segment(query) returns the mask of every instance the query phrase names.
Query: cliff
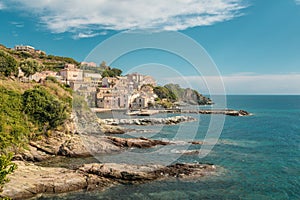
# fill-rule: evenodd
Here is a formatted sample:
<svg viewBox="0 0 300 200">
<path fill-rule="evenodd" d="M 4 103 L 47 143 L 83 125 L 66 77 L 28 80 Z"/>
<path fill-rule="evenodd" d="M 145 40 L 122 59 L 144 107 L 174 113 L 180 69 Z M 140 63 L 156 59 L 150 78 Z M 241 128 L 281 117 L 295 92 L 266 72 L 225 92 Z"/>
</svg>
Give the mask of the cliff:
<svg viewBox="0 0 300 200">
<path fill-rule="evenodd" d="M 189 88 L 182 88 L 177 84 L 168 84 L 163 87 L 165 87 L 175 94 L 176 97 L 178 102 L 181 102 L 192 105 L 209 105 L 213 103 L 210 98 L 204 96 L 197 91 Z"/>
</svg>

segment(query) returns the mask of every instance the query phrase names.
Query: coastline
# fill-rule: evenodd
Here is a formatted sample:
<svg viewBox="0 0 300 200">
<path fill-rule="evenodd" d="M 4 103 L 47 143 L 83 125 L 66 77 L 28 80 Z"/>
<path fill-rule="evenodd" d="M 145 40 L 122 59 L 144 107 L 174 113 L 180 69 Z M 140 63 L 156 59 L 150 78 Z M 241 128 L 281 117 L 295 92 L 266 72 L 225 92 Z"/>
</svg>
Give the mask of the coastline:
<svg viewBox="0 0 300 200">
<path fill-rule="evenodd" d="M 79 112 L 65 125 L 70 133 L 56 132 L 49 137 L 45 137 L 37 141 L 31 141 L 29 145 L 29 149 L 15 156 L 15 163 L 20 166 L 16 171 L 8 176 L 10 182 L 6 183 L 3 188 L 2 196 L 17 199 L 23 199 L 35 197 L 45 194 L 55 194 L 78 191 L 103 190 L 119 184 L 136 184 L 156 180 L 172 178 L 187 179 L 199 178 L 206 176 L 212 175 L 216 172 L 217 167 L 211 164 L 187 163 L 178 163 L 168 166 L 164 166 L 155 164 L 151 165 L 135 165 L 111 163 L 95 163 L 87 164 L 71 169 L 59 167 L 47 167 L 37 166 L 38 162 L 48 160 L 58 156 L 74 158 L 83 158 L 98 154 L 103 154 L 108 155 L 118 153 L 131 148 L 151 148 L 156 146 L 169 145 L 173 145 L 173 143 L 145 138 L 125 138 L 106 136 L 104 129 L 110 130 L 114 129 L 118 130 L 119 126 L 113 125 L 103 124 L 103 120 L 92 118 L 92 113 L 88 112 Z M 76 121 L 81 121 L 80 126 L 86 126 L 92 130 L 83 129 L 90 134 L 79 131 Z M 187 155 L 197 154 L 197 151 L 188 151 L 180 153 Z M 202 141 L 189 141 L 193 145 L 203 145 Z M 187 118 L 188 120 L 180 120 L 174 124 L 184 122 L 195 119 Z M 97 134 L 94 133 L 97 128 L 103 129 Z M 86 147 L 86 141 L 88 141 L 88 150 Z M 95 130 L 96 123 L 98 125 Z"/>
<path fill-rule="evenodd" d="M 244 110 L 223 109 L 195 109 L 191 110 L 185 109 L 161 109 L 157 110 L 149 109 L 139 109 L 141 110 L 137 110 L 124 113 L 130 116 L 149 116 L 161 113 L 169 113 L 186 114 L 190 113 L 197 114 L 217 114 L 233 116 L 245 116 L 252 115 L 252 114 Z M 101 113 L 115 111 L 125 111 L 127 110 L 121 109 L 109 109 L 95 108 L 91 108 L 92 111 L 96 113 Z"/>
<path fill-rule="evenodd" d="M 136 184 L 143 183 L 155 180 L 174 179 L 190 179 L 199 178 L 215 174 L 217 170 L 216 165 L 202 164 L 175 164 L 167 166 L 157 165 L 134 165 L 110 163 L 101 164 L 99 163 L 86 164 L 81 167 L 75 169 L 71 169 L 52 167 L 42 167 L 34 165 L 34 164 L 21 161 L 14 161 L 19 167 L 13 174 L 9 175 L 10 181 L 4 187 L 0 197 L 7 197 L 15 199 L 25 199 L 42 196 L 44 194 L 56 194 L 79 191 L 85 191 L 98 190 L 102 191 L 116 185 L 123 184 Z"/>
<path fill-rule="evenodd" d="M 155 180 L 170 179 L 168 178 L 188 179 L 198 178 L 215 174 L 217 167 L 211 164 L 187 163 L 178 163 L 167 166 L 157 164 L 137 165 L 133 164 L 111 163 L 95 163 L 85 164 L 71 168 L 61 167 L 45 167 L 39 165 L 40 161 L 50 161 L 57 156 L 73 158 L 87 158 L 97 153 L 103 153 L 107 155 L 114 153 L 118 153 L 130 148 L 151 148 L 157 146 L 172 145 L 172 143 L 159 140 L 153 140 L 145 138 L 124 138 L 105 136 L 85 135 L 73 134 L 67 135 L 58 132 L 56 136 L 43 140 L 30 143 L 29 151 L 23 153 L 16 156 L 13 162 L 18 165 L 18 169 L 8 176 L 10 182 L 6 183 L 0 196 L 15 199 L 20 199 L 35 198 L 45 194 L 55 194 L 79 191 L 104 190 L 116 185 L 123 184 L 136 184 L 143 183 Z M 83 142 L 87 139 L 90 141 L 91 149 L 86 149 Z M 203 144 L 199 142 L 193 144 Z"/>
</svg>

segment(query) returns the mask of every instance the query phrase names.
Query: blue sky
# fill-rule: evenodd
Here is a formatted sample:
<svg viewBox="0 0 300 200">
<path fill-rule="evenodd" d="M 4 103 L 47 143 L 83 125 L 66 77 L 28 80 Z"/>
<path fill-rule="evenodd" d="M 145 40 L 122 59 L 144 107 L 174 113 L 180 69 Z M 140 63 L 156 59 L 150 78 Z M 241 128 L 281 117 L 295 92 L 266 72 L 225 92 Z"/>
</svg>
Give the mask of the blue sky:
<svg viewBox="0 0 300 200">
<path fill-rule="evenodd" d="M 27 44 L 43 50 L 50 54 L 72 57 L 79 61 L 83 60 L 98 44 L 116 34 L 126 30 L 167 31 L 178 31 L 190 37 L 203 46 L 218 68 L 222 76 L 227 92 L 231 94 L 300 94 L 300 0 L 213 0 L 209 1 L 199 0 L 169 0 L 161 1 L 155 0 L 151 1 L 131 0 L 124 1 L 112 0 L 92 0 L 88 1 L 70 0 L 63 1 L 55 0 L 44 1 L 32 0 L 0 0 L 0 43 L 12 48 L 16 44 Z M 129 67 L 153 62 L 168 65 L 178 70 L 187 67 L 182 76 L 188 77 L 190 85 L 194 85 L 198 89 L 205 92 L 205 87 L 199 86 L 199 76 L 189 69 L 187 62 L 172 59 L 169 54 L 158 54 L 158 52 L 145 51 L 130 55 L 125 59 L 121 59 L 113 64 L 125 70 Z M 178 83 L 183 83 L 178 79 Z"/>
</svg>

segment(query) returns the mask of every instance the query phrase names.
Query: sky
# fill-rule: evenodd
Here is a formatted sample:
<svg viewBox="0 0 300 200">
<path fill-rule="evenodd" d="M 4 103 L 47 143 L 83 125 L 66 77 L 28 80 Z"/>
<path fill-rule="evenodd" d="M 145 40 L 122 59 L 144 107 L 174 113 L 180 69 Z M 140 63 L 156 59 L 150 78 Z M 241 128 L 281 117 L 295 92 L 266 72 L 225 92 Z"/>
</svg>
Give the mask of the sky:
<svg viewBox="0 0 300 200">
<path fill-rule="evenodd" d="M 158 79 L 160 83 L 175 82 L 185 86 L 190 86 L 204 93 L 209 92 L 215 85 L 206 85 L 218 79 L 224 82 L 226 94 L 300 94 L 300 0 L 158 0 L 147 1 L 139 0 L 91 0 L 87 1 L 73 0 L 49 0 L 45 1 L 35 0 L 0 0 L 0 43 L 11 48 L 18 44 L 31 45 L 38 49 L 44 50 L 49 54 L 72 57 L 79 61 L 83 60 L 100 62 L 105 59 L 109 48 L 118 49 L 120 44 L 114 44 L 102 49 L 104 42 L 123 33 L 136 33 L 143 32 L 156 34 L 174 32 L 184 35 L 188 38 L 187 43 L 194 41 L 204 49 L 197 52 L 203 56 L 198 59 L 203 61 L 211 59 L 211 66 L 216 68 L 219 73 L 209 74 L 195 72 L 189 60 L 185 60 L 181 57 L 160 49 L 146 49 L 130 52 L 109 63 L 114 67 L 120 68 L 125 72 L 140 71 L 152 75 Z M 126 41 L 121 43 L 139 43 L 131 37 L 130 42 Z M 173 45 L 179 44 L 179 41 L 174 41 Z M 192 55 L 194 49 L 190 49 Z M 94 58 L 92 54 L 99 56 Z"/>
</svg>

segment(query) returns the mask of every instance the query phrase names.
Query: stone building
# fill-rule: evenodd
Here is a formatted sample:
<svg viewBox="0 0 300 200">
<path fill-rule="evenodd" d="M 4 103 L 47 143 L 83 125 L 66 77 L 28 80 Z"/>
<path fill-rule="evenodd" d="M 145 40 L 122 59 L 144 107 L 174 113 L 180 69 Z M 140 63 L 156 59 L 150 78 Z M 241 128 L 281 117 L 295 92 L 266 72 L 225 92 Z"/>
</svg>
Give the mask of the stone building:
<svg viewBox="0 0 300 200">
<path fill-rule="evenodd" d="M 64 69 L 61 70 L 59 74 L 62 76 L 64 82 L 67 84 L 72 85 L 69 83 L 74 82 L 83 82 L 83 70 L 76 68 L 77 67 L 73 64 L 66 64 Z"/>
</svg>

